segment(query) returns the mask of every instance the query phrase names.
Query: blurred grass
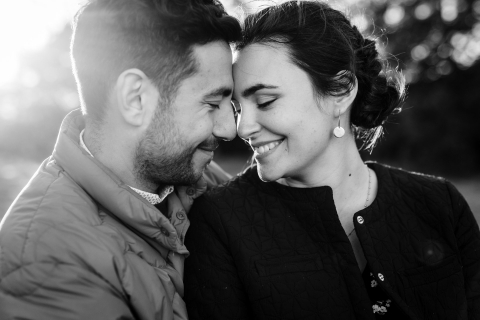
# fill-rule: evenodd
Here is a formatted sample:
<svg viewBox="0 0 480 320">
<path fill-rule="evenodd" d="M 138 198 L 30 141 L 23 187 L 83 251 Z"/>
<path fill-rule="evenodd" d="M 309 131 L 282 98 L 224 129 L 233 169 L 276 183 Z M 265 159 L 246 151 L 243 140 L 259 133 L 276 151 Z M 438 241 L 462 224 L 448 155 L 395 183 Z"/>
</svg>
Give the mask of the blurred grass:
<svg viewBox="0 0 480 320">
<path fill-rule="evenodd" d="M 35 162 L 21 159 L 0 159 L 0 220 L 8 209 L 11 204 L 38 168 L 40 164 Z M 466 180 L 460 180 L 450 179 L 466 199 L 470 206 L 479 224 L 480 224 L 480 176 Z M 247 157 L 238 157 L 232 158 L 221 156 L 216 156 L 215 161 L 221 165 L 224 170 L 233 175 L 235 175 L 246 168 Z"/>
</svg>

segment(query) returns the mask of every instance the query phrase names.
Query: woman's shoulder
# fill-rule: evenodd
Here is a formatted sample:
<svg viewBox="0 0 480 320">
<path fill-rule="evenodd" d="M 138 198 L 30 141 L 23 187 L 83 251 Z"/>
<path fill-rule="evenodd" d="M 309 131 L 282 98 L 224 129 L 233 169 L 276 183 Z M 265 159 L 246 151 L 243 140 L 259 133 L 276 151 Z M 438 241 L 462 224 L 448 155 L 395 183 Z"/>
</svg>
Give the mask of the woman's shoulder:
<svg viewBox="0 0 480 320">
<path fill-rule="evenodd" d="M 192 225 L 196 225 L 204 223 L 217 226 L 224 225 L 232 225 L 236 226 L 242 223 L 244 215 L 251 215 L 250 208 L 258 204 L 260 195 L 260 185 L 261 181 L 258 177 L 255 166 L 254 168 L 249 168 L 228 181 L 209 190 L 199 197 L 195 199 L 192 207 L 188 215 Z"/>
<path fill-rule="evenodd" d="M 257 194 L 260 181 L 257 174 L 256 167 L 251 167 L 240 173 L 231 179 L 210 189 L 201 196 L 195 200 L 192 209 L 194 211 L 201 211 L 215 209 L 225 212 L 227 208 L 232 208 L 234 203 L 238 203 L 249 197 L 251 201 L 252 195 Z"/>
<path fill-rule="evenodd" d="M 256 189 L 258 187 L 259 179 L 257 174 L 256 167 L 250 167 L 229 180 L 212 188 L 203 194 L 203 198 L 211 201 L 220 200 L 227 200 L 233 197 L 244 195 L 248 191 Z"/>
<path fill-rule="evenodd" d="M 378 179 L 384 181 L 402 185 L 403 184 L 407 184 L 411 187 L 418 185 L 424 186 L 427 185 L 433 185 L 443 186 L 448 182 L 445 178 L 438 176 L 431 175 L 408 170 L 401 168 L 375 162 L 366 162 L 374 170 L 377 175 Z"/>
<path fill-rule="evenodd" d="M 460 193 L 452 183 L 446 179 L 442 177 L 427 174 L 411 171 L 374 162 L 369 162 L 367 163 L 376 173 L 379 185 L 384 190 L 389 190 L 393 193 L 400 192 L 405 195 L 408 195 L 408 198 L 424 198 L 437 199 L 443 201 L 455 197 L 461 197 Z"/>
</svg>

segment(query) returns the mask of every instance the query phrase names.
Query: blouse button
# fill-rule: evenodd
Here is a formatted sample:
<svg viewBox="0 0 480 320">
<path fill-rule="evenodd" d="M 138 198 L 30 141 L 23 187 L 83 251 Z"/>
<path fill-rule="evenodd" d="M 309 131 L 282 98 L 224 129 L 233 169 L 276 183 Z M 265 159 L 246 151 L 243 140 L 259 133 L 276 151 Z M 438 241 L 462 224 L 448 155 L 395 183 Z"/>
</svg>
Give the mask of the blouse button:
<svg viewBox="0 0 480 320">
<path fill-rule="evenodd" d="M 384 281 L 384 277 L 383 274 L 379 273 L 378 276 L 378 278 L 382 281 Z"/>
<path fill-rule="evenodd" d="M 363 224 L 364 222 L 364 220 L 362 216 L 358 216 L 357 219 L 358 223 Z"/>
</svg>

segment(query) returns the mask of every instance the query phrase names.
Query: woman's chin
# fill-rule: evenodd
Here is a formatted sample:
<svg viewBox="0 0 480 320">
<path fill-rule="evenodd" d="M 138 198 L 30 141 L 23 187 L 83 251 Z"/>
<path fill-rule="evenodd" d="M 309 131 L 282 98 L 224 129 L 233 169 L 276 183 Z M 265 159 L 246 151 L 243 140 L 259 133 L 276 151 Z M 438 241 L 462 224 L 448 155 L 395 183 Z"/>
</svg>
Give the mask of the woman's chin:
<svg viewBox="0 0 480 320">
<path fill-rule="evenodd" d="M 275 168 L 271 168 L 270 166 L 266 166 L 257 164 L 257 172 L 260 179 L 264 182 L 266 182 L 275 181 L 283 177 L 282 176 L 277 169 L 276 171 Z"/>
</svg>

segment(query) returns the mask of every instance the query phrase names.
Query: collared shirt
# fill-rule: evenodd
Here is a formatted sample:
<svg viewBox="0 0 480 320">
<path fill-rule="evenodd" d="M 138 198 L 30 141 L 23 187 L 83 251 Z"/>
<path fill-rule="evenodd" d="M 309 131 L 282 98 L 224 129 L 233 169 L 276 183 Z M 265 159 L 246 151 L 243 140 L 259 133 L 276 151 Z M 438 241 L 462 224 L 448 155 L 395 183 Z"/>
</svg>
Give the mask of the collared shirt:
<svg viewBox="0 0 480 320">
<path fill-rule="evenodd" d="M 155 205 L 161 203 L 168 195 L 174 191 L 174 187 L 172 186 L 167 186 L 157 194 L 148 192 L 134 188 L 134 187 L 129 186 L 130 188 L 150 203 L 150 204 Z M 84 142 L 83 136 L 84 134 L 84 130 L 82 130 L 80 134 L 80 139 L 79 139 L 81 147 L 87 151 L 91 157 L 94 157 L 87 147 Z"/>
</svg>

